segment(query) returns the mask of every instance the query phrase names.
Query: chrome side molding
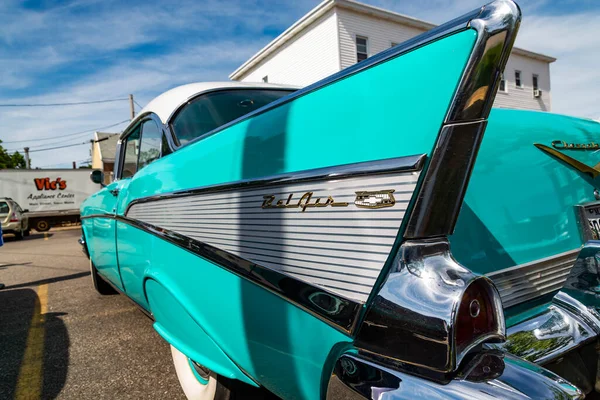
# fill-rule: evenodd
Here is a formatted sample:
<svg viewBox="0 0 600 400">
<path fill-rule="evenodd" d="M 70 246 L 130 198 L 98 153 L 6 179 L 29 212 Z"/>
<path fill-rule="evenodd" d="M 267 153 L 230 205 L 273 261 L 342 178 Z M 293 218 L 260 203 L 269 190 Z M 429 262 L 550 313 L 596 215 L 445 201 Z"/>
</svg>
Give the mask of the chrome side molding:
<svg viewBox="0 0 600 400">
<path fill-rule="evenodd" d="M 386 281 L 374 300 L 358 333 L 355 345 L 365 357 L 397 365 L 409 364 L 416 370 L 422 368 L 443 373 L 455 371 L 463 358 L 471 349 L 485 341 L 504 341 L 505 329 L 500 298 L 489 278 L 479 276 L 457 263 L 451 254 L 447 239 L 406 241 L 401 247 Z"/>
<path fill-rule="evenodd" d="M 578 256 L 580 249 L 576 249 L 545 258 L 536 260 L 491 273 L 486 275 L 493 281 L 499 291 L 504 308 L 510 307 L 539 297 L 556 291 L 562 288 L 569 276 L 569 272 L 573 267 Z"/>
</svg>

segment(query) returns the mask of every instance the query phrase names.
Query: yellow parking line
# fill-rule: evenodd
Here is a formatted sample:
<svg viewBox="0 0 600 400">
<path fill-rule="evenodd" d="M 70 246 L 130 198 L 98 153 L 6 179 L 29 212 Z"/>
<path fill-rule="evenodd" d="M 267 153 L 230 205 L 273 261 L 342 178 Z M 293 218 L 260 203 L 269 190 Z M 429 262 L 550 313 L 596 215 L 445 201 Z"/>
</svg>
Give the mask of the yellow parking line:
<svg viewBox="0 0 600 400">
<path fill-rule="evenodd" d="M 38 295 L 29 329 L 25 350 L 18 378 L 15 394 L 15 399 L 40 399 L 41 395 L 43 375 L 44 333 L 44 329 L 45 315 L 47 311 L 47 296 L 48 288 L 47 284 L 41 284 L 38 289 Z"/>
</svg>

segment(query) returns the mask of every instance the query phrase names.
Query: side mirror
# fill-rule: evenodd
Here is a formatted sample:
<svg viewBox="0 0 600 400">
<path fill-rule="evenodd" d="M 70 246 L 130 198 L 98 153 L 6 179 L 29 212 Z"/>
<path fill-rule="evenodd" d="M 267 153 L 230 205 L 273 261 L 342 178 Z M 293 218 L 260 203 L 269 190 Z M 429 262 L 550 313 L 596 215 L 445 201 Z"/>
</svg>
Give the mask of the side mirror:
<svg viewBox="0 0 600 400">
<path fill-rule="evenodd" d="M 91 172 L 90 177 L 91 181 L 97 184 L 99 184 L 103 187 L 105 186 L 104 183 L 104 175 L 103 171 L 99 170 L 95 170 Z"/>
</svg>

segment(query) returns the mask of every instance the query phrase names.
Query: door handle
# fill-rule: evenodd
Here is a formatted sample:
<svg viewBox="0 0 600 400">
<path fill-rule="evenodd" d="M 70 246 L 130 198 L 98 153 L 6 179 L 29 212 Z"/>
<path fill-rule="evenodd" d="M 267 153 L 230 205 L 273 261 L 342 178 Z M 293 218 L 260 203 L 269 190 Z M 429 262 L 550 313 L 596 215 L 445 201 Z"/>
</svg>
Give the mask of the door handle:
<svg viewBox="0 0 600 400">
<path fill-rule="evenodd" d="M 116 188 L 115 189 L 111 189 L 109 192 L 114 196 L 117 197 L 120 191 L 120 189 Z"/>
</svg>

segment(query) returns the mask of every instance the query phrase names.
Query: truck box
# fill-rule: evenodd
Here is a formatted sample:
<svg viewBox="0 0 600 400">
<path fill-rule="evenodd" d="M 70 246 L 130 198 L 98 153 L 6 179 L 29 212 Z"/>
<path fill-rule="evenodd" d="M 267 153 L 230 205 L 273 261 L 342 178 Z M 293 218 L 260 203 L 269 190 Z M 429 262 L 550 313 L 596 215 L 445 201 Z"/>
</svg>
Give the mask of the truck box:
<svg viewBox="0 0 600 400">
<path fill-rule="evenodd" d="M 0 197 L 9 197 L 16 201 L 23 209 L 28 210 L 29 222 L 29 227 L 41 231 L 47 231 L 54 225 L 66 222 L 79 222 L 79 208 L 84 199 L 99 190 L 101 186 L 92 182 L 90 178 L 91 169 L 42 169 L 34 170 L 12 169 L 0 170 Z"/>
</svg>

